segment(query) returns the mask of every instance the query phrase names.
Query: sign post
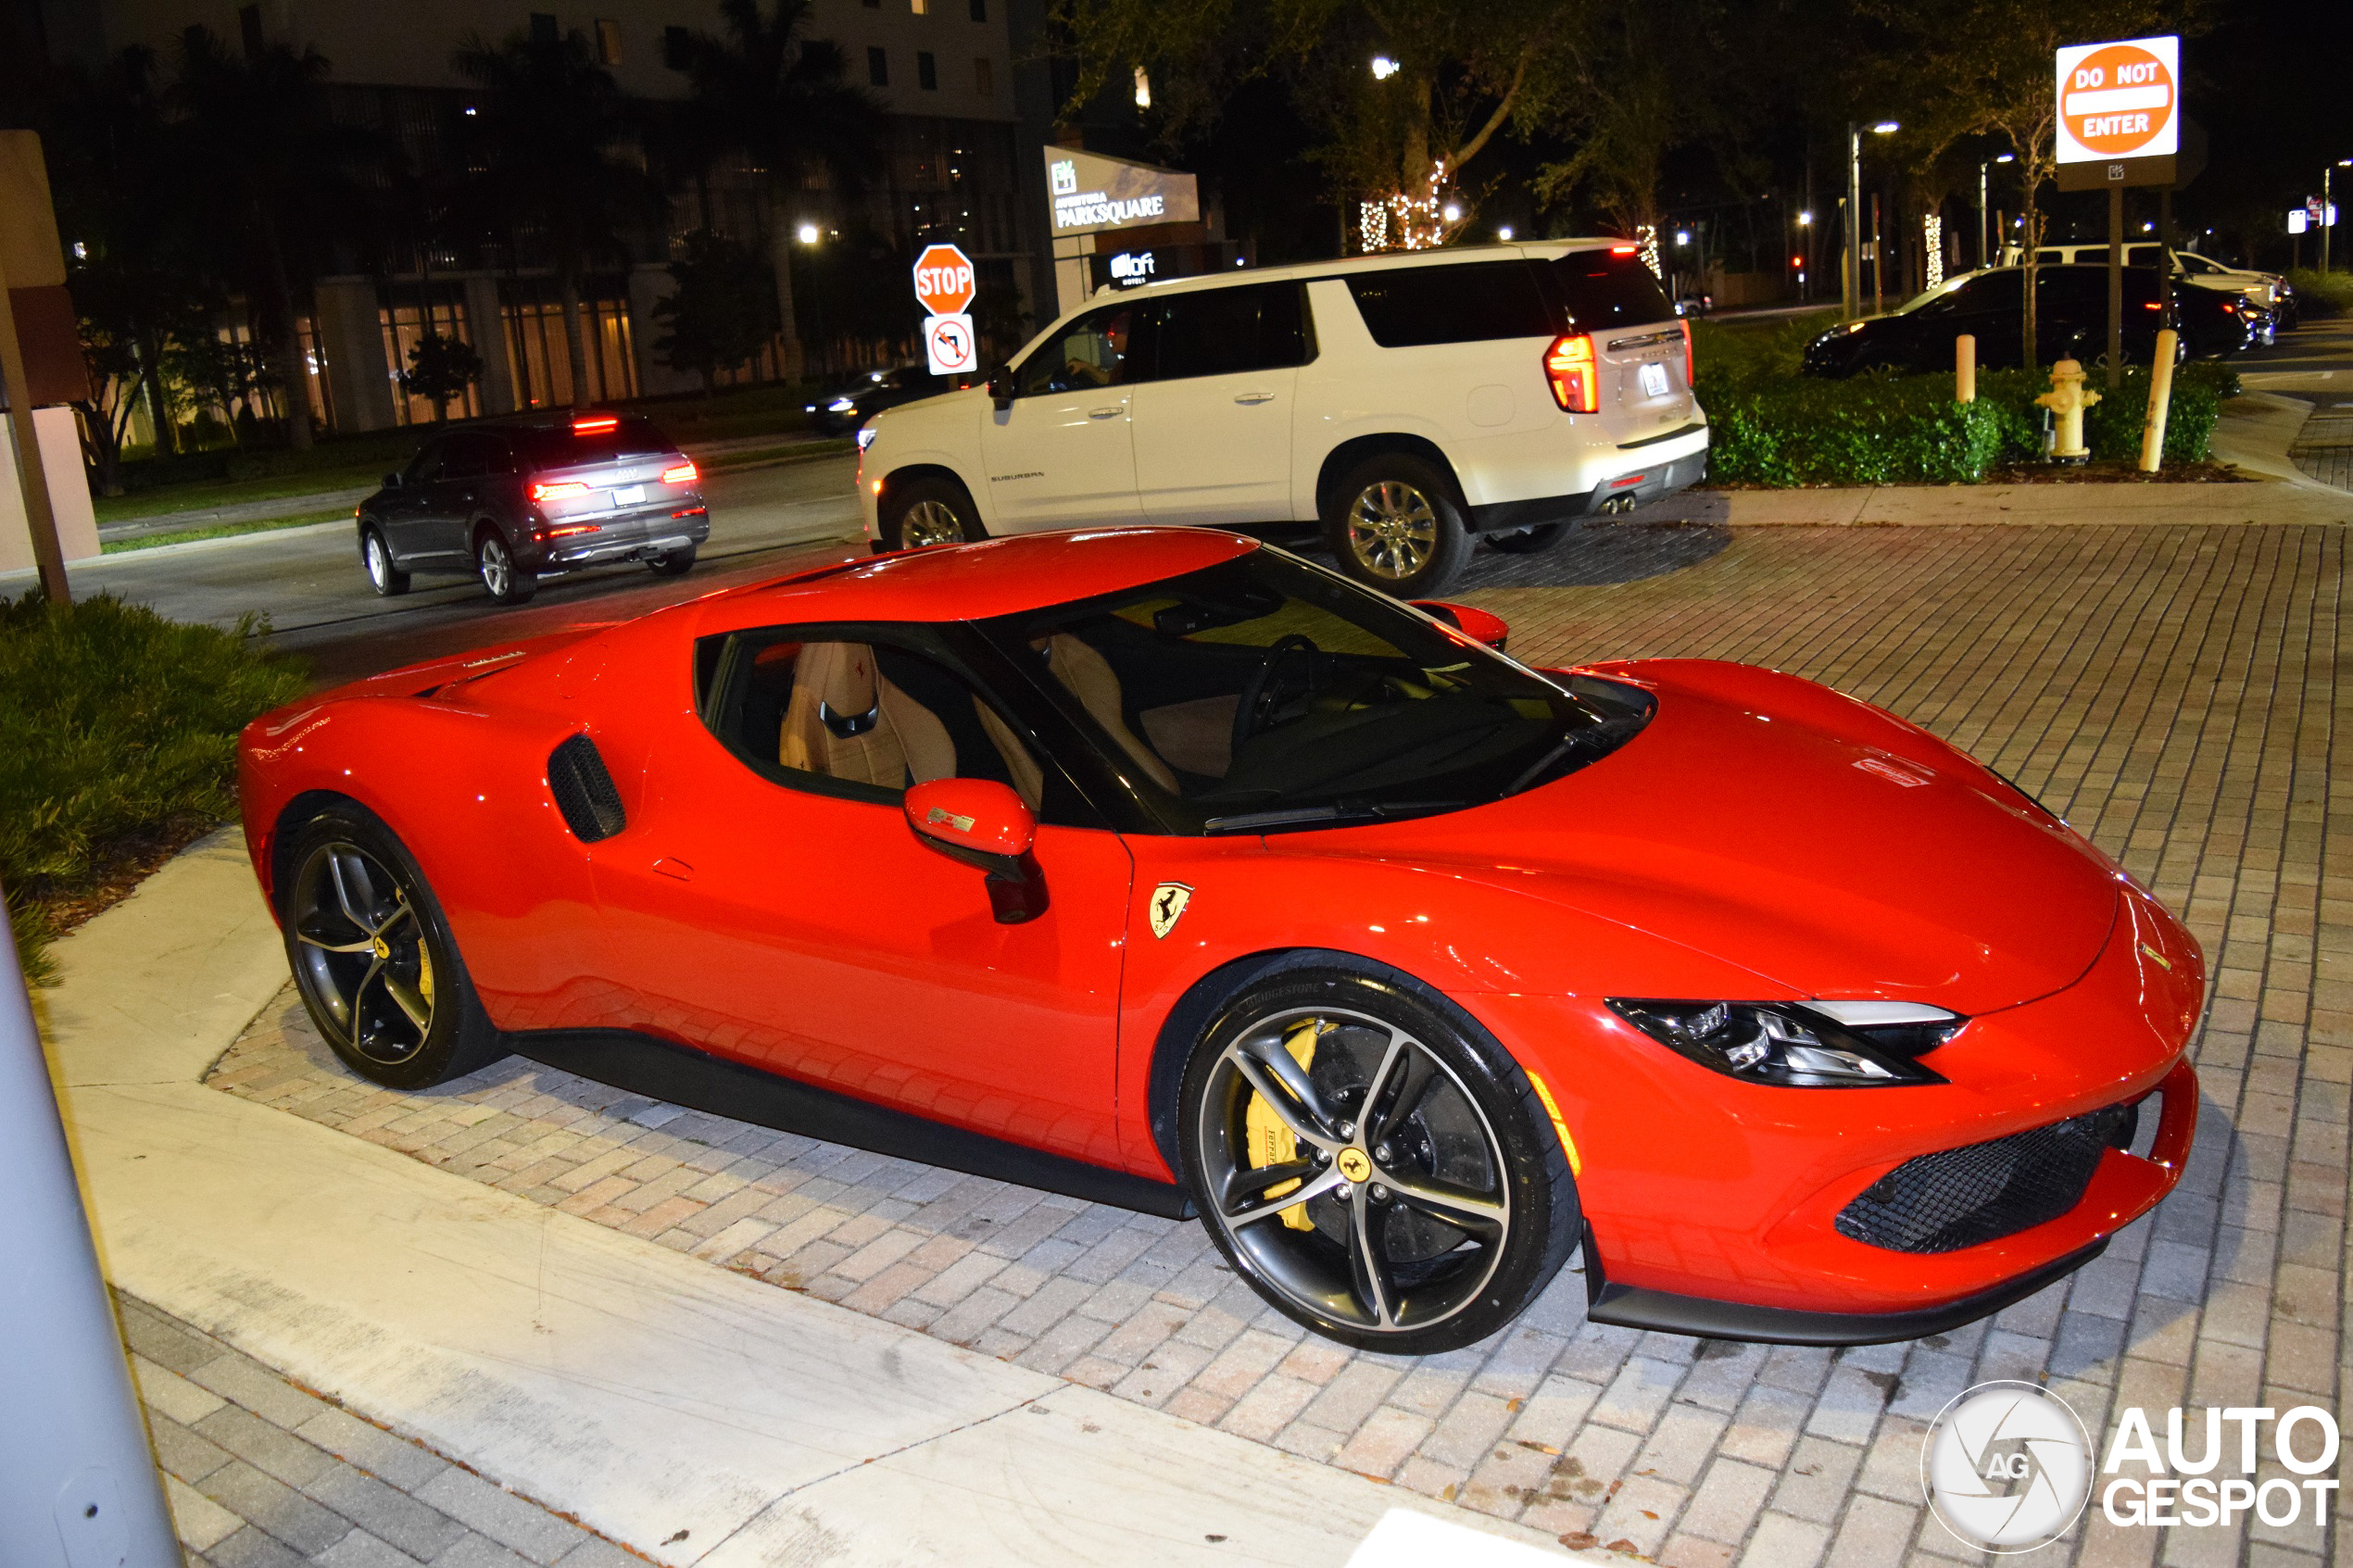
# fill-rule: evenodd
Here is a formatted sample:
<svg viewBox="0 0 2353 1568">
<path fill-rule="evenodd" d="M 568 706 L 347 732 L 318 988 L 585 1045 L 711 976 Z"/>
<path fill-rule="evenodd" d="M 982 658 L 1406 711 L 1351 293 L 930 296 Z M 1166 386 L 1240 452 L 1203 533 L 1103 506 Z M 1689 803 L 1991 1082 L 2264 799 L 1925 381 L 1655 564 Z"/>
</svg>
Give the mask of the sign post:
<svg viewBox="0 0 2353 1568">
<path fill-rule="evenodd" d="M 2064 46 L 2056 53 L 2057 151 L 2059 187 L 2063 192 L 2104 188 L 2108 192 L 2108 385 L 2112 391 L 2121 383 L 2123 192 L 2128 185 L 2173 186 L 2180 139 L 2178 36 Z"/>
<path fill-rule="evenodd" d="M 933 375 L 958 375 L 972 372 L 977 366 L 977 341 L 968 309 L 976 293 L 976 274 L 971 259 L 954 245 L 932 245 L 917 257 L 912 272 L 915 294 L 928 314 L 923 327 L 929 370 Z"/>
</svg>

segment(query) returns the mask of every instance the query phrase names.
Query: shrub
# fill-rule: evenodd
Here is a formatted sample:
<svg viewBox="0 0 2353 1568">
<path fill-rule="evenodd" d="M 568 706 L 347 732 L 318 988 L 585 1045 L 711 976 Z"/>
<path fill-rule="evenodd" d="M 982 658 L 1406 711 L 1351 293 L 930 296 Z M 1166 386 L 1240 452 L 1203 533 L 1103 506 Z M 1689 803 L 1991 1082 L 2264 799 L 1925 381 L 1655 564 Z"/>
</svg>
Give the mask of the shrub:
<svg viewBox="0 0 2353 1568">
<path fill-rule="evenodd" d="M 2317 318 L 2345 314 L 2353 310 L 2353 272 L 2333 270 L 2324 272 L 2308 267 L 2289 270 L 2285 275 L 2300 297 L 2302 314 Z"/>
<path fill-rule="evenodd" d="M 45 901 L 82 889 L 130 840 L 214 824 L 233 813 L 235 734 L 252 717 L 300 696 L 306 676 L 298 662 L 257 649 L 252 617 L 232 631 L 170 622 L 151 610 L 104 595 L 56 608 L 31 593 L 13 602 L 0 599 L 0 875 L 29 976 L 42 973 Z"/>
<path fill-rule="evenodd" d="M 1975 404 L 1955 403 L 1949 375 L 1929 374 L 1830 381 L 1790 377 L 1748 383 L 1716 380 L 1703 370 L 1696 392 L 1713 424 L 1709 476 L 1719 483 L 1780 487 L 1798 485 L 1977 483 L 1989 470 L 2041 458 L 2043 410 L 2032 400 L 2049 386 L 2047 373 L 2020 370 L 1982 371 Z M 2221 404 L 2239 390 L 2236 373 L 2219 362 L 2196 361 L 2176 369 L 2163 458 L 2171 464 L 2205 460 Z M 2121 387 L 2111 394 L 2094 383 L 2103 397 L 2086 412 L 2086 444 L 2096 460 L 2134 460 L 2138 457 L 2149 381 L 2146 367 L 2127 367 Z"/>
</svg>

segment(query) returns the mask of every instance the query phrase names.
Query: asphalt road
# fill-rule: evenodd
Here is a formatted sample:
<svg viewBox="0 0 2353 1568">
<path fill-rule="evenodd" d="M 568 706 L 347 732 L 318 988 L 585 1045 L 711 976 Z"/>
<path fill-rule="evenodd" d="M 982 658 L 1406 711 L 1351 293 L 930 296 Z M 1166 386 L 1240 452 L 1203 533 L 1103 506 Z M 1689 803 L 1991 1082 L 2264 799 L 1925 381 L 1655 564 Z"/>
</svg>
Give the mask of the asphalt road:
<svg viewBox="0 0 2353 1568">
<path fill-rule="evenodd" d="M 642 566 L 623 563 L 545 581 L 531 605 L 510 608 L 493 604 L 472 578 L 419 577 L 411 593 L 393 599 L 376 596 L 360 571 L 352 525 L 341 522 L 122 553 L 73 567 L 69 575 L 77 596 L 107 591 L 178 620 L 232 626 L 248 613 L 266 617 L 273 645 L 308 657 L 321 684 L 333 684 L 444 653 L 590 622 L 623 619 L 727 586 L 845 554 L 863 553 L 854 491 L 854 458 L 845 456 L 708 477 L 712 532 L 695 571 L 681 579 L 656 579 Z"/>
<path fill-rule="evenodd" d="M 2279 335 L 2273 347 L 2250 349 L 2231 360 L 2247 389 L 2304 396 L 2336 390 L 2353 396 L 2353 316 L 2315 320 Z"/>
</svg>

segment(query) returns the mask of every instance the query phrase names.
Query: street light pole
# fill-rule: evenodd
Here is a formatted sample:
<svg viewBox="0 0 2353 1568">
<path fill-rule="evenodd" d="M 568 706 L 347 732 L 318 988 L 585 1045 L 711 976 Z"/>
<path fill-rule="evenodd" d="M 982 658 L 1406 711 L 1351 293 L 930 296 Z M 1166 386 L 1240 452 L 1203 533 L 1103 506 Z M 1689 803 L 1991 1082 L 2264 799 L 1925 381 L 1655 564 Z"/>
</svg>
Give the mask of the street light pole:
<svg viewBox="0 0 2353 1568">
<path fill-rule="evenodd" d="M 1847 188 L 1844 220 L 1846 253 L 1843 280 L 1844 315 L 1850 320 L 1860 316 L 1861 213 L 1859 162 L 1860 134 L 1864 127 L 1858 122 L 1849 121 L 1848 132 Z M 1890 135 L 1901 128 L 1894 120 L 1881 120 L 1869 127 L 1877 135 Z M 1880 279 L 1879 263 L 1874 260 L 1875 285 Z"/>
</svg>

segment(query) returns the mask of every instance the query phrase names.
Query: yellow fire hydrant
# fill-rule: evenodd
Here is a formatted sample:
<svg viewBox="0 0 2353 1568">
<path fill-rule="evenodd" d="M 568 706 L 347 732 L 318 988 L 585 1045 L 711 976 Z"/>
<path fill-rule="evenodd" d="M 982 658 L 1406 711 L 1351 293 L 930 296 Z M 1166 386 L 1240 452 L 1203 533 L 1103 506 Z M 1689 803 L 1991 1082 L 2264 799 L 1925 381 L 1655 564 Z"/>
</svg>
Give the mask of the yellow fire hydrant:
<svg viewBox="0 0 2353 1568">
<path fill-rule="evenodd" d="M 2057 426 L 2052 459 L 2063 462 L 2081 462 L 2090 456 L 2082 439 L 2084 409 L 2101 400 L 2102 394 L 2085 387 L 2086 374 L 2079 360 L 2064 358 L 2055 364 L 2052 373 L 2052 390 L 2037 396 L 2034 401 L 2055 412 Z"/>
</svg>

